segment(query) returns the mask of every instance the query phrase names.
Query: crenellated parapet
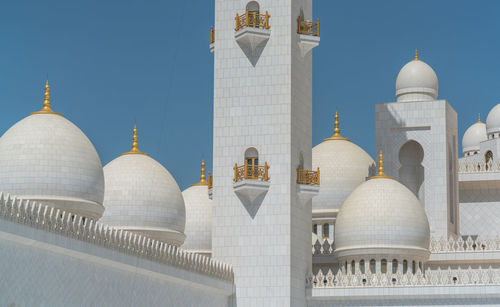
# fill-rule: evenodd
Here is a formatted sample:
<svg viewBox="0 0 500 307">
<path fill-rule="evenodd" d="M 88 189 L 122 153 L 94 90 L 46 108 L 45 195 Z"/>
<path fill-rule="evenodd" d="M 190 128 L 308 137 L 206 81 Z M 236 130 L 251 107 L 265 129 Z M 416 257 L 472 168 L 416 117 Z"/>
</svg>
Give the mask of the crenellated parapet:
<svg viewBox="0 0 500 307">
<path fill-rule="evenodd" d="M 83 241 L 103 247 L 163 264 L 170 265 L 186 270 L 195 272 L 223 280 L 233 281 L 233 271 L 231 265 L 197 254 L 187 252 L 177 247 L 150 238 L 146 236 L 114 228 L 71 213 L 34 202 L 13 197 L 0 193 L 0 219 L 22 224 L 45 231 L 56 233 L 63 236 Z"/>
<path fill-rule="evenodd" d="M 444 270 L 439 268 L 434 270 L 428 269 L 422 272 L 419 268 L 414 275 L 410 270 L 404 274 L 400 272 L 396 274 L 371 273 L 365 274 L 358 273 L 354 274 L 349 273 L 345 273 L 340 270 L 335 274 L 330 270 L 324 274 L 320 269 L 317 274 L 310 274 L 306 280 L 308 288 L 345 288 L 368 287 L 408 287 L 427 286 L 431 287 L 440 286 L 463 286 L 472 285 L 476 286 L 483 285 L 500 285 L 500 269 L 490 267 L 486 268 L 480 268 L 474 269 L 470 267 L 463 269 L 459 267 L 455 269 L 448 268 Z"/>
<path fill-rule="evenodd" d="M 495 161 L 491 160 L 487 162 L 483 161 L 475 161 L 459 160 L 458 167 L 458 173 L 485 173 L 490 172 L 488 173 L 496 172 L 500 172 L 500 161 Z"/>
<path fill-rule="evenodd" d="M 451 253 L 455 252 L 460 253 L 469 253 L 489 251 L 500 251 L 500 235 L 493 238 L 486 238 L 478 237 L 475 239 L 469 236 L 465 240 L 461 237 L 456 238 L 452 237 L 446 238 L 443 237 L 439 238 L 431 237 L 429 249 L 431 253 Z M 312 245 L 312 252 L 313 256 L 326 255 L 332 255 L 334 251 L 334 241 L 325 239 L 324 240 L 318 239 Z"/>
<path fill-rule="evenodd" d="M 456 238 L 450 237 L 447 239 L 443 237 L 439 239 L 435 238 L 431 238 L 430 245 L 430 249 L 431 253 L 439 253 L 462 252 L 473 252 L 496 251 L 500 251 L 500 236 L 496 236 L 495 238 L 484 238 L 478 237 L 475 239 L 469 236 L 465 241 L 460 237 Z"/>
</svg>

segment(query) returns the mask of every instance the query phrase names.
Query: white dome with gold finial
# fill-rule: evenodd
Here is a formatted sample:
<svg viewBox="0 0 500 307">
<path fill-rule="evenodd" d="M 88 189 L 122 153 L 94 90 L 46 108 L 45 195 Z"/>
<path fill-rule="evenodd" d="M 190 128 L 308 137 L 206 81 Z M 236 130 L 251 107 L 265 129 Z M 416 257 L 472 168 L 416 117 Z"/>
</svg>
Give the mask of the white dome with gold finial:
<svg viewBox="0 0 500 307">
<path fill-rule="evenodd" d="M 462 141 L 462 150 L 464 155 L 475 154 L 473 153 L 479 152 L 480 148 L 480 143 L 488 139 L 486 129 L 486 124 L 482 122 L 479 114 L 478 121 L 469 127 L 464 134 Z"/>
<path fill-rule="evenodd" d="M 212 212 L 212 201 L 209 197 L 208 192 L 208 183 L 205 174 L 205 162 L 202 160 L 200 181 L 197 183 L 192 185 L 182 192 L 186 209 L 186 224 L 185 231 L 186 239 L 182 247 L 187 250 L 207 255 L 211 255 L 211 232 L 212 226 L 211 222 Z"/>
<path fill-rule="evenodd" d="M 185 237 L 184 232 L 186 215 L 183 197 L 177 183 L 170 173 L 158 162 L 139 150 L 137 140 L 137 129 L 134 125 L 132 150 L 125 153 L 108 163 L 104 168 L 105 186 L 104 203 L 105 211 L 101 222 L 117 228 L 148 235 L 154 239 L 179 246 L 184 242 Z"/>
<path fill-rule="evenodd" d="M 351 193 L 344 202 L 337 216 L 335 236 L 335 253 L 340 261 L 376 257 L 387 259 L 399 258 L 409 260 L 426 261 L 430 254 L 429 250 L 430 234 L 429 223 L 424 208 L 414 194 L 402 184 L 384 174 L 382 151 L 380 154 L 379 173 L 362 184 Z"/>
<path fill-rule="evenodd" d="M 370 170 L 374 168 L 374 162 L 368 153 L 348 139 L 341 136 L 339 126 L 338 112 L 335 113 L 335 125 L 334 134 L 313 148 L 312 153 L 312 164 L 313 170 L 320 169 L 320 193 L 312 199 L 312 205 L 313 211 L 317 212 L 322 211 L 335 214 L 338 210 L 347 196 L 370 175 Z"/>
<path fill-rule="evenodd" d="M 437 76 L 433 69 L 427 64 L 418 58 L 417 49 L 415 52 L 415 58 L 404 66 L 400 71 L 397 77 L 395 86 L 396 90 L 397 102 L 408 102 L 423 101 L 436 100 L 438 96 L 438 89 L 439 85 Z"/>
<path fill-rule="evenodd" d="M 45 89 L 43 108 L 18 122 L 5 132 L 0 139 L 0 191 L 12 194 L 17 197 L 36 201 L 43 204 L 94 219 L 100 219 L 104 210 L 102 205 L 104 194 L 104 182 L 103 171 L 100 159 L 92 143 L 78 127 L 58 113 L 52 111 L 50 103 L 49 84 L 47 80 Z"/>
</svg>

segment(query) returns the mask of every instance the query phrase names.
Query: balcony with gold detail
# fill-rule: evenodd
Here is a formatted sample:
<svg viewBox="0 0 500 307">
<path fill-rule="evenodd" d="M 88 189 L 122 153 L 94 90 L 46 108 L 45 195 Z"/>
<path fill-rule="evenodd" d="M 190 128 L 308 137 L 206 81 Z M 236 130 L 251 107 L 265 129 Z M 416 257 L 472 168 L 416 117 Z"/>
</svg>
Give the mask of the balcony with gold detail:
<svg viewBox="0 0 500 307">
<path fill-rule="evenodd" d="M 270 20 L 271 16 L 266 10 L 265 14 L 261 14 L 259 6 L 253 1 L 253 5 L 247 6 L 245 12 L 241 14 L 236 13 L 235 22 L 235 39 L 253 65 L 255 65 L 270 36 L 271 31 Z"/>
<path fill-rule="evenodd" d="M 215 31 L 213 27 L 210 27 L 210 43 L 209 48 L 211 53 L 214 53 L 215 43 Z"/>
<path fill-rule="evenodd" d="M 299 16 L 297 19 L 297 31 L 299 48 L 300 48 L 302 56 L 304 56 L 309 53 L 310 50 L 319 45 L 320 37 L 319 38 L 320 30 L 320 23 L 318 18 L 316 22 L 312 21 L 306 20 Z"/>
<path fill-rule="evenodd" d="M 208 193 L 209 199 L 212 199 L 213 195 L 213 178 L 211 174 L 211 172 L 209 172 L 208 175 Z"/>
<path fill-rule="evenodd" d="M 270 186 L 270 182 L 269 171 L 270 167 L 267 162 L 262 165 L 257 165 L 253 163 L 248 163 L 256 160 L 249 159 L 245 161 L 244 165 L 239 166 L 235 163 L 234 168 L 233 187 L 236 194 L 245 206 L 248 212 L 253 216 L 254 216 L 263 200 Z"/>
<path fill-rule="evenodd" d="M 302 169 L 299 165 L 297 168 L 297 192 L 300 198 L 303 202 L 304 205 L 306 203 L 319 193 L 320 185 L 320 170 L 318 167 L 316 171 Z"/>
</svg>

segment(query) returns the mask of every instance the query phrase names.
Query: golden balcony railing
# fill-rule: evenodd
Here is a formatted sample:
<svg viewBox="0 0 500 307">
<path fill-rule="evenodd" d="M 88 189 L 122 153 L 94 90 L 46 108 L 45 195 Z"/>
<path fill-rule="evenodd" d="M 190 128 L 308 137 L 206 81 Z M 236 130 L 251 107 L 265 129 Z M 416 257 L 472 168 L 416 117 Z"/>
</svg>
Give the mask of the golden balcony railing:
<svg viewBox="0 0 500 307">
<path fill-rule="evenodd" d="M 235 21 L 236 21 L 235 32 L 245 27 L 249 27 L 266 29 L 270 29 L 269 20 L 270 16 L 266 10 L 266 14 L 260 14 L 256 11 L 249 11 L 247 8 L 246 11 L 243 15 L 236 14 Z"/>
<path fill-rule="evenodd" d="M 320 31 L 320 27 L 319 18 L 318 18 L 317 22 L 308 21 L 306 20 L 302 20 L 300 16 L 299 16 L 297 21 L 298 25 L 297 33 L 300 34 L 310 35 L 315 36 L 319 36 Z"/>
<path fill-rule="evenodd" d="M 265 161 L 265 165 L 249 165 L 245 160 L 245 164 L 242 166 L 238 166 L 235 162 L 234 171 L 234 177 L 233 181 L 236 182 L 245 179 L 259 180 L 268 181 L 270 180 L 268 172 L 270 166 Z"/>
<path fill-rule="evenodd" d="M 213 178 L 210 171 L 208 174 L 208 188 L 209 190 L 213 188 Z"/>
<path fill-rule="evenodd" d="M 299 184 L 314 185 L 320 185 L 320 171 L 318 167 L 317 171 L 305 170 L 301 169 L 300 166 L 297 169 L 297 183 Z"/>
<path fill-rule="evenodd" d="M 213 27 L 210 27 L 210 44 L 213 44 L 215 41 L 215 31 Z"/>
</svg>

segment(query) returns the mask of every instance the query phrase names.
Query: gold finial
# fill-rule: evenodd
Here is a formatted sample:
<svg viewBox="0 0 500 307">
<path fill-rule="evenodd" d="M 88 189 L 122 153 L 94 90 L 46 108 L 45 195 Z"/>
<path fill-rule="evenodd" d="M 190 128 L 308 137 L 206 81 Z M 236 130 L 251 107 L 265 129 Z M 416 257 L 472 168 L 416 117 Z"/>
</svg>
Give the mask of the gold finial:
<svg viewBox="0 0 500 307">
<path fill-rule="evenodd" d="M 137 154 L 148 155 L 148 154 L 141 152 L 138 147 L 138 144 L 137 139 L 138 141 L 137 133 L 137 129 L 135 123 L 134 125 L 132 143 L 132 147 L 130 151 L 125 153 L 122 153 L 122 155 L 133 154 Z"/>
<path fill-rule="evenodd" d="M 480 113 L 478 113 L 478 123 L 482 123 Z"/>
<path fill-rule="evenodd" d="M 45 86 L 44 99 L 43 104 L 43 108 L 39 111 L 30 113 L 33 114 L 49 114 L 62 115 L 59 113 L 57 113 L 52 110 L 50 106 L 50 95 L 49 91 L 50 89 L 49 82 L 47 79 Z"/>
<path fill-rule="evenodd" d="M 349 141 L 349 139 L 345 138 L 340 135 L 339 120 L 338 112 L 337 110 L 335 114 L 334 129 L 334 133 L 331 137 L 324 139 L 324 141 L 331 140 L 342 140 Z"/>
<path fill-rule="evenodd" d="M 379 156 L 379 164 L 378 173 L 377 175 L 370 178 L 370 179 L 374 179 L 383 178 L 391 179 L 392 177 L 386 175 L 384 171 L 384 168 L 383 155 L 382 151 L 380 151 Z"/>
<path fill-rule="evenodd" d="M 208 182 L 206 181 L 205 170 L 205 164 L 204 160 L 202 160 L 201 167 L 201 172 L 200 181 L 198 183 L 191 185 L 194 186 L 207 185 L 208 187 Z"/>
<path fill-rule="evenodd" d="M 416 47 L 415 52 L 414 62 L 415 61 L 419 61 L 418 55 L 418 51 Z"/>
</svg>

